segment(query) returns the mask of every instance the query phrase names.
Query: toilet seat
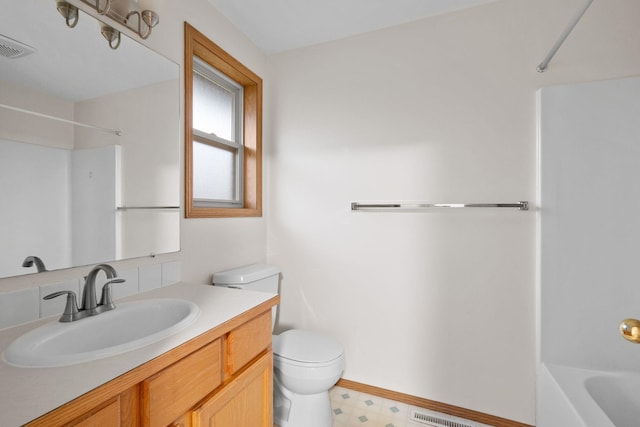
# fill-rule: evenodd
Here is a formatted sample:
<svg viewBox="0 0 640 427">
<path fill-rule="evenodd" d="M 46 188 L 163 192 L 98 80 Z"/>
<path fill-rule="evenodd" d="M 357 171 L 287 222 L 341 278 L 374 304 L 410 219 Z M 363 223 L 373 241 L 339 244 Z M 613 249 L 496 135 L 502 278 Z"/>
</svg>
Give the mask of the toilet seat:
<svg viewBox="0 0 640 427">
<path fill-rule="evenodd" d="M 295 367 L 315 369 L 330 367 L 333 367 L 336 363 L 341 362 L 342 355 L 335 359 L 329 361 L 323 362 L 302 362 L 296 361 L 282 357 L 274 353 L 274 366 L 283 369 L 285 366 L 290 367 Z"/>
<path fill-rule="evenodd" d="M 309 331 L 293 329 L 274 336 L 272 341 L 274 358 L 279 359 L 283 362 L 293 365 L 304 367 L 304 366 L 317 367 L 330 365 L 343 356 L 343 348 L 338 342 L 329 337 Z"/>
</svg>

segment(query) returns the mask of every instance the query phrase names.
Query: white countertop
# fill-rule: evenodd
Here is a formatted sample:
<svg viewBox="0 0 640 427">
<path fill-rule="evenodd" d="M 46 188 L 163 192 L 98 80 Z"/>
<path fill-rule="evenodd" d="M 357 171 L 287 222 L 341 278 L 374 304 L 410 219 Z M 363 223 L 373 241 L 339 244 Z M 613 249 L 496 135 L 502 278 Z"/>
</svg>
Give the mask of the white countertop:
<svg viewBox="0 0 640 427">
<path fill-rule="evenodd" d="M 52 368 L 17 368 L 0 361 L 0 409 L 3 427 L 20 426 L 143 364 L 160 355 L 272 298 L 274 294 L 203 285 L 179 283 L 123 299 L 119 302 L 131 301 L 149 298 L 179 298 L 195 302 L 200 308 L 201 312 L 198 319 L 186 328 L 163 340 L 123 354 L 76 365 Z M 57 322 L 59 315 L 54 316 L 0 331 L 0 353 L 4 350 L 13 340 L 32 329 L 48 322 Z"/>
</svg>

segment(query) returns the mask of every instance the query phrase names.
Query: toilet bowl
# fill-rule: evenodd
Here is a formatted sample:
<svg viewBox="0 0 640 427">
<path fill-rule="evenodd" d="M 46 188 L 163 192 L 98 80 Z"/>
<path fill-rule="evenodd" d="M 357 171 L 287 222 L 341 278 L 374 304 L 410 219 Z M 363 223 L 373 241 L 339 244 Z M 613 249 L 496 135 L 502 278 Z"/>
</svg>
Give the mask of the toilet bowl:
<svg viewBox="0 0 640 427">
<path fill-rule="evenodd" d="M 309 331 L 294 329 L 273 337 L 274 367 L 274 423 L 282 427 L 330 427 L 332 423 L 332 417 L 328 389 L 334 385 L 340 377 L 344 369 L 344 353 L 342 348 L 334 339 Z"/>
<path fill-rule="evenodd" d="M 271 337 L 274 359 L 274 423 L 282 427 L 332 427 L 332 415 L 328 391 L 338 380 L 343 373 L 345 361 L 343 347 L 332 338 L 315 332 L 297 329 L 292 329 Z M 278 293 L 280 272 L 277 267 L 257 264 L 213 274 L 213 285 L 273 293 Z M 272 315 L 272 326 L 274 326 L 278 308 L 274 307 Z"/>
</svg>

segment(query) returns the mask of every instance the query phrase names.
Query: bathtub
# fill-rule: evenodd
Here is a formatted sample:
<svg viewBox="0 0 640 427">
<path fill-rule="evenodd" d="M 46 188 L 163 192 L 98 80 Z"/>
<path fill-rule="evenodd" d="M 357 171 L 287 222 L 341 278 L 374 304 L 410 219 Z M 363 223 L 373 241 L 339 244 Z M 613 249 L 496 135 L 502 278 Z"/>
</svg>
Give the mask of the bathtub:
<svg viewBox="0 0 640 427">
<path fill-rule="evenodd" d="M 538 374 L 537 427 L 640 427 L 640 373 L 596 371 L 550 364 L 542 364 Z"/>
</svg>

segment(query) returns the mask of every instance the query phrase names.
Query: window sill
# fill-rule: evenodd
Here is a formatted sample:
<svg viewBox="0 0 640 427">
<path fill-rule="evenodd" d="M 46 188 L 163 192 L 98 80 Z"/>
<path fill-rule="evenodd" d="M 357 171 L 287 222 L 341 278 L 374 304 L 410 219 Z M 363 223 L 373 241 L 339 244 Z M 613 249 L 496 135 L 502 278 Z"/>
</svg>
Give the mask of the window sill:
<svg viewBox="0 0 640 427">
<path fill-rule="evenodd" d="M 262 209 L 242 208 L 202 208 L 193 207 L 185 209 L 185 218 L 219 218 L 256 217 L 262 217 Z"/>
</svg>

